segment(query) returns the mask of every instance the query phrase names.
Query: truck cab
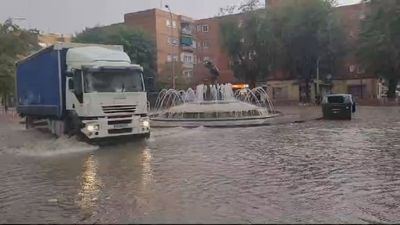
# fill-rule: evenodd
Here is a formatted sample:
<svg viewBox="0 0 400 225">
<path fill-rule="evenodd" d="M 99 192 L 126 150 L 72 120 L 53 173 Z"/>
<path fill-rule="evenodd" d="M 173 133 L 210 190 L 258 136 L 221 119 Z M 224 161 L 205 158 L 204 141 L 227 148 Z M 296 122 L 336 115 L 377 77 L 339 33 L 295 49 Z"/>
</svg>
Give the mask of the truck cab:
<svg viewBox="0 0 400 225">
<path fill-rule="evenodd" d="M 69 118 L 73 121 L 77 119 L 72 117 L 79 117 L 81 122 L 79 125 L 81 131 L 87 138 L 99 138 L 135 134 L 146 134 L 150 133 L 149 120 L 147 113 L 147 101 L 143 77 L 143 68 L 138 65 L 131 64 L 129 57 L 122 51 L 117 51 L 95 46 L 75 48 L 69 50 L 66 56 L 66 60 L 68 71 L 66 93 L 66 110 L 69 111 Z M 72 122 L 74 126 L 79 124 Z"/>
<path fill-rule="evenodd" d="M 136 135 L 150 136 L 150 130 L 147 97 L 143 77 L 143 69 L 140 65 L 132 64 L 130 58 L 123 50 L 123 46 L 113 45 L 81 44 L 75 43 L 69 44 L 61 43 L 42 50 L 23 60 L 17 64 L 17 93 L 19 101 L 17 109 L 21 116 L 26 116 L 27 128 L 36 120 L 47 120 L 49 128 L 57 137 L 66 134 L 82 134 L 89 139 L 97 139 L 121 136 Z"/>
</svg>

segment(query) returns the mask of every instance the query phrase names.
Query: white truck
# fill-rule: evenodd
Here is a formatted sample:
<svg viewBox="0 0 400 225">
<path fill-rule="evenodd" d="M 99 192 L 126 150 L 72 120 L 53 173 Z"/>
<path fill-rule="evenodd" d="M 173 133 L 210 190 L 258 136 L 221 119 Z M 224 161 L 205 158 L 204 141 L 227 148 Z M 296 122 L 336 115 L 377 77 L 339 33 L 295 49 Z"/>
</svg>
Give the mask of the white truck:
<svg viewBox="0 0 400 225">
<path fill-rule="evenodd" d="M 135 135 L 150 136 L 150 126 L 148 114 L 148 106 L 143 77 L 143 67 L 131 63 L 130 57 L 123 51 L 123 46 L 67 43 L 59 43 L 44 49 L 22 60 L 17 63 L 17 110 L 20 115 L 26 118 L 26 128 L 32 127 L 35 120 L 47 119 L 49 128 L 55 135 L 60 136 L 64 134 L 82 134 L 89 139 L 97 139 L 120 136 Z"/>
</svg>

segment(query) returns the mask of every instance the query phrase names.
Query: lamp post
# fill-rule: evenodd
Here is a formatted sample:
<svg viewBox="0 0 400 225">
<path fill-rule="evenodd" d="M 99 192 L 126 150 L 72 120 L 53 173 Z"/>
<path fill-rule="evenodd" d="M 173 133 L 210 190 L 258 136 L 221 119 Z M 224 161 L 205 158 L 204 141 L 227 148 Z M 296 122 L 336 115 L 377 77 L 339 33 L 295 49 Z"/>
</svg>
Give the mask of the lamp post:
<svg viewBox="0 0 400 225">
<path fill-rule="evenodd" d="M 173 18 L 171 10 L 169 6 L 170 5 L 165 5 L 165 9 L 166 7 L 169 11 L 170 17 L 170 36 L 171 40 L 172 56 L 172 87 L 174 90 L 176 85 L 175 82 L 175 57 L 174 52 L 175 54 L 173 43 Z"/>
</svg>

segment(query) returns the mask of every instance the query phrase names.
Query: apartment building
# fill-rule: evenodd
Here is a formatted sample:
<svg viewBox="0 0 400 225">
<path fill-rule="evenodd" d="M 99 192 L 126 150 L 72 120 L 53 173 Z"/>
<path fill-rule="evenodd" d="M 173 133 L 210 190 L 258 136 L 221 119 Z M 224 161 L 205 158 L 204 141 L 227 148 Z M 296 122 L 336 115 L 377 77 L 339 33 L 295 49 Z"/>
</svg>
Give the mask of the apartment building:
<svg viewBox="0 0 400 225">
<path fill-rule="evenodd" d="M 240 22 L 240 14 L 209 18 L 197 20 L 158 9 L 152 9 L 144 11 L 125 14 L 125 24 L 136 27 L 140 27 L 152 35 L 156 41 L 157 51 L 157 69 L 160 79 L 169 84 L 171 83 L 172 67 L 172 61 L 175 61 L 175 74 L 186 81 L 185 86 L 205 82 L 210 74 L 203 64 L 206 60 L 212 61 L 220 71 L 219 83 L 239 83 L 230 68 L 229 59 L 223 48 L 220 35 L 220 24 L 221 20 L 231 19 Z M 320 83 L 320 92 L 332 91 L 339 93 L 350 93 L 359 98 L 377 98 L 379 82 L 372 73 L 368 75 L 362 65 L 357 62 L 354 51 L 349 51 L 339 72 L 329 83 Z M 276 71 L 268 77 L 267 85 L 274 99 L 280 101 L 298 101 L 300 97 L 300 85 L 291 75 L 284 71 Z M 336 12 L 341 19 L 348 41 L 349 48 L 355 50 L 361 22 L 364 18 L 367 9 L 364 3 L 337 7 Z M 265 5 L 270 8 L 280 7 L 285 0 L 266 0 Z M 316 85 L 314 80 L 312 95 L 316 94 Z"/>
<path fill-rule="evenodd" d="M 194 74 L 194 70 L 197 60 L 195 53 L 197 45 L 194 34 L 195 28 L 194 21 L 192 18 L 172 13 L 158 9 L 152 9 L 143 11 L 125 14 L 124 19 L 125 24 L 134 27 L 138 27 L 149 33 L 154 38 L 157 51 L 157 71 L 159 75 L 158 81 L 165 84 L 172 84 L 172 75 L 174 72 L 177 85 L 186 86 L 190 84 L 193 80 Z"/>
<path fill-rule="evenodd" d="M 239 81 L 235 77 L 229 65 L 229 58 L 224 51 L 221 41 L 220 36 L 220 30 L 219 24 L 222 17 L 216 17 L 214 18 L 203 19 L 195 21 L 196 29 L 196 34 L 198 45 L 196 52 L 198 63 L 202 63 L 206 61 L 210 61 L 214 63 L 220 71 L 219 83 L 234 83 Z M 196 76 L 195 79 L 197 82 L 207 80 L 209 75 L 208 70 L 203 66 L 197 66 L 195 72 Z"/>
</svg>

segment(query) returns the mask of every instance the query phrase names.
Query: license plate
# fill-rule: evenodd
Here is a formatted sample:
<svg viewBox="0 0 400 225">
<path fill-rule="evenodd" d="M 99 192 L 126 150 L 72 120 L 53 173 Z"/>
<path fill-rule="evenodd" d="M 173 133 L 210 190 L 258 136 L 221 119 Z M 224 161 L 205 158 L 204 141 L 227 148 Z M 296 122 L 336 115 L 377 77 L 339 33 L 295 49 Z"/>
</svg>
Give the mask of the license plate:
<svg viewBox="0 0 400 225">
<path fill-rule="evenodd" d="M 127 124 L 115 124 L 114 127 L 115 128 L 119 129 L 122 128 L 127 128 L 130 126 Z"/>
</svg>

